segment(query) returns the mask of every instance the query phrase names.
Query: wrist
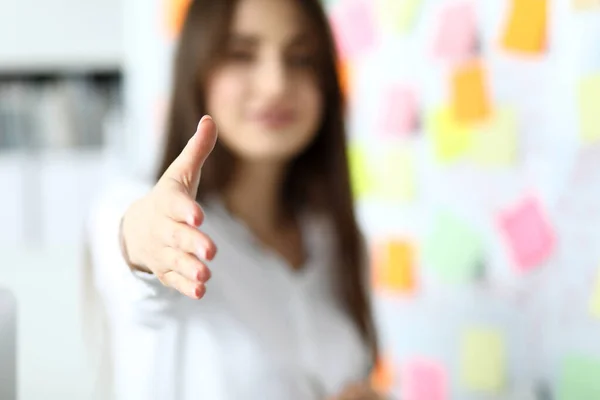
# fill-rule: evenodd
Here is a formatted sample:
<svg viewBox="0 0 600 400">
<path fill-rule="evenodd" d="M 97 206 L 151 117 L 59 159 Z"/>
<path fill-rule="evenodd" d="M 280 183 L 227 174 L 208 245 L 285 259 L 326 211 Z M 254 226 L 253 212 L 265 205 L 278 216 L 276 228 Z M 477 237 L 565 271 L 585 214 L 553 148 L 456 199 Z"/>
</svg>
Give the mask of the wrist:
<svg viewBox="0 0 600 400">
<path fill-rule="evenodd" d="M 139 271 L 148 273 L 152 272 L 150 270 L 142 266 L 142 264 L 131 258 L 131 254 L 127 239 L 126 230 L 125 231 L 127 213 L 120 219 L 119 230 L 119 240 L 121 255 L 123 259 L 128 266 L 132 271 Z"/>
</svg>

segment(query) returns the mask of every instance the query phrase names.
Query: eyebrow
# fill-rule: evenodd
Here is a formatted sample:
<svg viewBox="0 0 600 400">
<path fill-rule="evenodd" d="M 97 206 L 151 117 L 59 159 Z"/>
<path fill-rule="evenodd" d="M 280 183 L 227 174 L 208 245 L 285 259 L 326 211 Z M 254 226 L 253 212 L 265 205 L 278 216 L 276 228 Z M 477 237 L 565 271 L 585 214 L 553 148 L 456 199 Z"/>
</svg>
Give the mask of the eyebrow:
<svg viewBox="0 0 600 400">
<path fill-rule="evenodd" d="M 248 34 L 242 33 L 232 33 L 229 39 L 229 43 L 231 44 L 249 46 L 255 46 L 259 44 L 261 40 L 259 35 Z M 287 46 L 296 47 L 304 45 L 308 45 L 312 44 L 311 35 L 303 32 L 296 35 L 286 44 Z"/>
</svg>

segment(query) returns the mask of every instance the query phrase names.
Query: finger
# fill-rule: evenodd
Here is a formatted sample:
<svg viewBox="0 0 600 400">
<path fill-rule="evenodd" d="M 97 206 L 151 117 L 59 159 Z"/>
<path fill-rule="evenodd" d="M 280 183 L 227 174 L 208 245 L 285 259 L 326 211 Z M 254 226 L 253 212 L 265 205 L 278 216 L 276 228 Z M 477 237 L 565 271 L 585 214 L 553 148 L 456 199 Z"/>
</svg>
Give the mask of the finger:
<svg viewBox="0 0 600 400">
<path fill-rule="evenodd" d="M 176 272 L 180 275 L 192 282 L 197 283 L 205 283 L 210 279 L 211 273 L 208 267 L 194 256 L 188 253 L 167 247 L 161 253 L 161 262 L 166 269 Z"/>
<path fill-rule="evenodd" d="M 202 166 L 214 147 L 217 139 L 217 129 L 215 124 L 211 117 L 207 115 L 200 120 L 196 131 L 181 153 L 169 167 L 163 176 L 164 177 L 173 179 L 181 183 L 187 188 L 190 195 L 195 198 L 199 183 Z"/>
<path fill-rule="evenodd" d="M 192 254 L 201 259 L 208 260 L 212 260 L 216 253 L 217 249 L 215 244 L 209 236 L 196 228 L 169 220 L 168 220 L 163 230 L 163 243 L 168 247 Z"/>
<path fill-rule="evenodd" d="M 181 275 L 174 271 L 169 272 L 165 273 L 161 280 L 167 285 L 177 290 L 181 293 L 193 299 L 199 299 L 203 297 L 206 290 L 204 284 L 200 283 L 193 282 L 187 279 Z"/>
<path fill-rule="evenodd" d="M 169 196 L 158 196 L 157 205 L 160 211 L 176 222 L 186 223 L 192 227 L 197 227 L 201 225 L 204 219 L 204 213 L 200 205 L 187 194 L 183 192 L 179 187 L 174 190 L 169 191 Z"/>
</svg>

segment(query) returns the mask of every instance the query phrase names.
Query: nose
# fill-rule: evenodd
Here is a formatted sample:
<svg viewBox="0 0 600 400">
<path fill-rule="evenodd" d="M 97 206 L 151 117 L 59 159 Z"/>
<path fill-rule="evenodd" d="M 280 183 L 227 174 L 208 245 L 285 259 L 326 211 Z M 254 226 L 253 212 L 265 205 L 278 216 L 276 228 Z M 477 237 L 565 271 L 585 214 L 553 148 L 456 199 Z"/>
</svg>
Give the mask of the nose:
<svg viewBox="0 0 600 400">
<path fill-rule="evenodd" d="M 284 61 L 280 55 L 272 55 L 264 58 L 259 67 L 256 84 L 261 94 L 269 100 L 276 100 L 286 92 L 288 82 L 287 69 Z"/>
</svg>

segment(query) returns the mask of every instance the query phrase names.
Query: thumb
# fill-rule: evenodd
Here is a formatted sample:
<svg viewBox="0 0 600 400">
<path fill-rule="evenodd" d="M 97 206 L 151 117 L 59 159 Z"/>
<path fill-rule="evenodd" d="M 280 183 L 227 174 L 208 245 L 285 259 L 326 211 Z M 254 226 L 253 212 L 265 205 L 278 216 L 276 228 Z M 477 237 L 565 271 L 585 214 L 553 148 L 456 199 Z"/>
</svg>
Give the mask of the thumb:
<svg viewBox="0 0 600 400">
<path fill-rule="evenodd" d="M 215 145 L 217 137 L 217 130 L 216 125 L 209 115 L 205 115 L 200 121 L 196 131 L 179 156 L 173 162 L 164 174 L 161 180 L 166 177 L 175 180 L 184 186 L 192 197 L 196 196 L 200 180 L 202 166 L 212 151 Z"/>
</svg>

